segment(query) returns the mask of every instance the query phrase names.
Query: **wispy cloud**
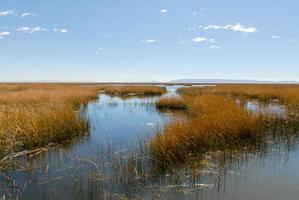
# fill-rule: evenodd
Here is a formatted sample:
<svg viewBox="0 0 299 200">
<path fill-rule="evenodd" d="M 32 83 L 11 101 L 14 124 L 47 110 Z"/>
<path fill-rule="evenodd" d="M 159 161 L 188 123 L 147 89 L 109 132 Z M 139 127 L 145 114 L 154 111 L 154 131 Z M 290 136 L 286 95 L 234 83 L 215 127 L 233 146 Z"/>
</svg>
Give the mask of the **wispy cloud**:
<svg viewBox="0 0 299 200">
<path fill-rule="evenodd" d="M 200 44 L 205 43 L 210 45 L 209 48 L 218 50 L 219 48 L 220 50 L 220 46 L 216 45 L 216 40 L 212 38 L 198 37 L 194 38 L 193 37 L 192 41 L 197 44 Z M 196 47 L 195 50 L 197 49 Z"/>
<path fill-rule="evenodd" d="M 206 10 L 207 9 L 203 7 L 201 8 L 200 8 L 196 11 L 195 9 L 192 13 L 192 17 L 193 15 L 194 17 L 201 13 L 202 12 Z"/>
<path fill-rule="evenodd" d="M 280 39 L 280 36 L 274 35 L 273 36 L 272 34 L 271 39 Z"/>
<path fill-rule="evenodd" d="M 35 27 L 21 27 L 17 28 L 17 32 L 27 33 L 31 34 L 39 32 L 43 32 L 47 30 L 46 29 L 39 26 Z"/>
<path fill-rule="evenodd" d="M 148 40 L 143 40 L 143 42 L 149 43 L 153 43 L 157 41 L 156 39 L 146 39 Z"/>
<path fill-rule="evenodd" d="M 38 15 L 33 13 L 27 12 L 23 12 L 25 13 L 21 13 L 19 16 L 22 18 L 24 18 L 30 16 L 36 16 Z"/>
<path fill-rule="evenodd" d="M 67 29 L 57 28 L 56 28 L 52 31 L 56 32 L 67 33 L 69 31 Z"/>
<path fill-rule="evenodd" d="M 38 15 L 30 12 L 20 12 L 13 10 L 7 10 L 5 11 L 0 11 L 0 16 L 7 16 L 12 15 L 17 17 L 24 18 L 30 16 L 36 16 Z"/>
<path fill-rule="evenodd" d="M 29 16 L 30 16 L 30 13 L 26 12 L 28 13 L 23 13 L 19 16 L 22 18 Z"/>
<path fill-rule="evenodd" d="M 221 48 L 220 46 L 215 45 L 211 45 L 210 48 L 212 49 L 216 49 L 217 50 Z"/>
<path fill-rule="evenodd" d="M 168 10 L 166 9 L 162 9 L 161 8 L 160 13 L 163 14 L 167 13 Z"/>
<path fill-rule="evenodd" d="M 0 16 L 4 16 L 13 15 L 14 13 L 14 11 L 12 10 L 8 10 L 4 11 L 0 11 Z"/>
<path fill-rule="evenodd" d="M 231 29 L 231 30 L 240 32 L 251 33 L 257 32 L 257 28 L 255 27 L 248 27 L 241 25 L 243 24 L 238 23 L 237 24 L 232 26 Z"/>
<path fill-rule="evenodd" d="M 11 35 L 11 33 L 7 31 L 3 32 L 0 32 L 0 39 L 1 39 L 5 36 Z"/>
<path fill-rule="evenodd" d="M 207 38 L 199 37 L 195 37 L 197 38 L 193 38 L 192 41 L 198 44 L 203 42 L 207 41 Z"/>
<path fill-rule="evenodd" d="M 292 42 L 296 42 L 298 40 L 294 38 L 295 39 L 291 39 L 288 41 Z"/>
<path fill-rule="evenodd" d="M 229 30 L 238 32 L 249 33 L 253 33 L 258 31 L 256 27 L 245 26 L 240 23 L 237 23 L 233 25 L 232 24 L 224 25 L 215 25 L 201 26 L 197 27 L 200 29 L 207 30 Z"/>
</svg>

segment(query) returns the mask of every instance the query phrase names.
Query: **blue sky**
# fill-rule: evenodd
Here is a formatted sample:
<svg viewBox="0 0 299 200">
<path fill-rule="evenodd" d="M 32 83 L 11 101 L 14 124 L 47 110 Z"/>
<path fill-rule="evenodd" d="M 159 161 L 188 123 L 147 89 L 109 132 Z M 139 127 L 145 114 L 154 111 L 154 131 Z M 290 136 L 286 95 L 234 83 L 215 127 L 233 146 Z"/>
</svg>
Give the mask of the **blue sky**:
<svg viewBox="0 0 299 200">
<path fill-rule="evenodd" d="M 163 81 L 184 78 L 212 78 L 278 80 L 299 80 L 299 25 L 299 0 L 167 0 L 63 0 L 42 1 L 38 0 L 0 0 L 0 81 L 42 81 L 46 80 L 69 81 Z"/>
</svg>

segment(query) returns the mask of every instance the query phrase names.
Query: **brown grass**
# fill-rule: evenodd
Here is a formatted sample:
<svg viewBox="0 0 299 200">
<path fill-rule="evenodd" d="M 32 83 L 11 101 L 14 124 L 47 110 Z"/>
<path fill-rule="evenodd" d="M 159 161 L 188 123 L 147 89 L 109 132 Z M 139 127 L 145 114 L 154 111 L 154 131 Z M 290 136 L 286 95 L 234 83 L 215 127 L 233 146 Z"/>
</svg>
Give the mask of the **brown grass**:
<svg viewBox="0 0 299 200">
<path fill-rule="evenodd" d="M 71 139 L 75 136 L 82 134 L 87 133 L 89 128 L 88 123 L 78 112 L 80 105 L 88 102 L 89 100 L 97 98 L 97 87 L 86 87 L 78 85 L 64 84 L 0 84 L 0 157 L 15 151 L 19 151 L 25 149 L 31 149 L 45 145 L 51 142 L 59 142 Z"/>
<path fill-rule="evenodd" d="M 116 95 L 160 95 L 165 93 L 166 92 L 166 88 L 165 87 L 153 86 L 140 86 L 128 85 L 126 86 L 108 85 L 106 86 L 101 86 L 101 89 L 105 91 L 107 94 Z"/>
<path fill-rule="evenodd" d="M 189 104 L 190 109 L 189 113 L 189 117 L 183 119 L 181 118 L 176 119 L 165 127 L 164 131 L 158 134 L 150 143 L 150 150 L 154 159 L 159 161 L 162 166 L 166 167 L 173 164 L 173 162 L 184 161 L 191 154 L 203 153 L 212 148 L 216 148 L 231 145 L 238 145 L 258 140 L 263 133 L 265 125 L 263 118 L 258 115 L 250 113 L 243 108 L 236 104 L 236 102 L 220 96 L 210 95 L 196 96 Z"/>
<path fill-rule="evenodd" d="M 156 107 L 159 109 L 165 109 L 182 110 L 187 110 L 188 108 L 188 102 L 187 98 L 175 97 L 163 97 L 159 99 L 158 99 L 156 103 Z"/>
<path fill-rule="evenodd" d="M 297 110 L 299 103 L 299 85 L 218 85 L 215 87 L 189 87 L 181 88 L 177 91 L 181 94 L 181 98 L 172 98 L 162 99 L 157 102 L 157 107 L 176 108 L 184 105 L 188 108 L 187 117 L 175 119 L 172 123 L 166 125 L 165 129 L 154 138 L 150 143 L 150 150 L 155 161 L 159 161 L 163 168 L 173 165 L 173 162 L 182 161 L 186 160 L 191 155 L 204 153 L 212 149 L 218 149 L 226 146 L 248 144 L 256 144 L 263 141 L 266 130 L 278 125 L 277 123 L 284 124 L 293 119 L 277 119 L 273 116 L 267 116 L 262 113 L 251 113 L 247 111 L 243 103 L 251 99 L 256 99 L 264 103 L 270 102 L 276 100 L 284 104 L 288 105 L 289 110 Z M 239 105 L 236 99 L 241 100 Z M 283 123 L 277 122 L 283 120 Z"/>
<path fill-rule="evenodd" d="M 273 100 L 278 100 L 285 104 L 289 104 L 298 105 L 299 103 L 299 85 L 256 85 L 252 84 L 248 85 L 244 84 L 245 85 L 218 85 L 215 87 L 196 87 L 182 88 L 178 91 L 182 92 L 180 93 L 197 95 L 204 94 L 227 95 L 228 95 L 245 99 L 257 99 L 261 101 L 265 101 L 265 102 Z"/>
</svg>

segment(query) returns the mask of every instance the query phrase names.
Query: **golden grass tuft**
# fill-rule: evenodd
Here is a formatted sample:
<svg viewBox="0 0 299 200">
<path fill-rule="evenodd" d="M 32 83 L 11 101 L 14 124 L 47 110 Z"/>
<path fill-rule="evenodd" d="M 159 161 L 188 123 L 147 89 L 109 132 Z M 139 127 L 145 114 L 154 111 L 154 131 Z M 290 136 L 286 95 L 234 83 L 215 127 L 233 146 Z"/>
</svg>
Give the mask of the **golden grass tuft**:
<svg viewBox="0 0 299 200">
<path fill-rule="evenodd" d="M 84 118 L 79 112 L 80 105 L 85 104 L 90 100 L 98 97 L 97 87 L 87 87 L 73 84 L 0 84 L 0 157 L 8 154 L 12 152 L 19 151 L 25 149 L 31 149 L 45 145 L 52 142 L 60 142 L 71 139 L 74 137 L 88 132 L 89 128 L 88 122 Z"/>
<path fill-rule="evenodd" d="M 210 95 L 196 96 L 190 104 L 190 115 L 186 118 L 178 118 L 164 128 L 163 132 L 159 133 L 149 144 L 150 150 L 154 160 L 158 161 L 162 167 L 173 166 L 173 162 L 184 161 L 192 154 L 196 154 L 203 153 L 213 148 L 223 147 L 229 145 L 237 145 L 259 140 L 258 139 L 263 133 L 265 125 L 262 117 L 255 114 L 250 113 L 236 104 L 236 102 L 220 96 Z"/>
</svg>

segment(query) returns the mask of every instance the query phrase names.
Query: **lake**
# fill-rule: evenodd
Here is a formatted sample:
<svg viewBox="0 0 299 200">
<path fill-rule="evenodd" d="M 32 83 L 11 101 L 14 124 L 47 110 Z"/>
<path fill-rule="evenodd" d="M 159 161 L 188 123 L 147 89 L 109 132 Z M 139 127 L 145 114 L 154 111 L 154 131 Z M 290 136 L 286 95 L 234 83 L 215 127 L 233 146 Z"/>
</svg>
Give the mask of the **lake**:
<svg viewBox="0 0 299 200">
<path fill-rule="evenodd" d="M 210 200 L 214 199 L 229 200 L 233 199 L 240 200 L 267 199 L 266 200 L 280 199 L 297 200 L 299 195 L 299 150 L 297 133 L 286 137 L 269 137 L 267 145 L 257 149 L 245 148 L 231 149 L 219 152 L 209 152 L 196 162 L 193 167 L 185 166 L 178 166 L 176 170 L 170 172 L 164 171 L 156 171 L 151 168 L 149 154 L 145 147 L 148 141 L 168 123 L 175 117 L 185 113 L 179 112 L 161 112 L 156 109 L 155 102 L 158 96 L 129 96 L 125 97 L 109 96 L 101 93 L 98 100 L 91 102 L 86 106 L 81 108 L 81 113 L 90 121 L 90 133 L 61 145 L 52 144 L 48 150 L 28 156 L 23 156 L 16 158 L 14 167 L 0 171 L 0 199 L 137 199 L 195 199 Z M 265 112 L 277 112 L 284 118 L 285 114 L 284 107 L 271 104 Z M 165 95 L 176 95 L 176 89 L 183 86 L 167 86 L 168 91 Z M 251 110 L 258 111 L 260 107 L 250 101 L 246 106 Z"/>
</svg>

